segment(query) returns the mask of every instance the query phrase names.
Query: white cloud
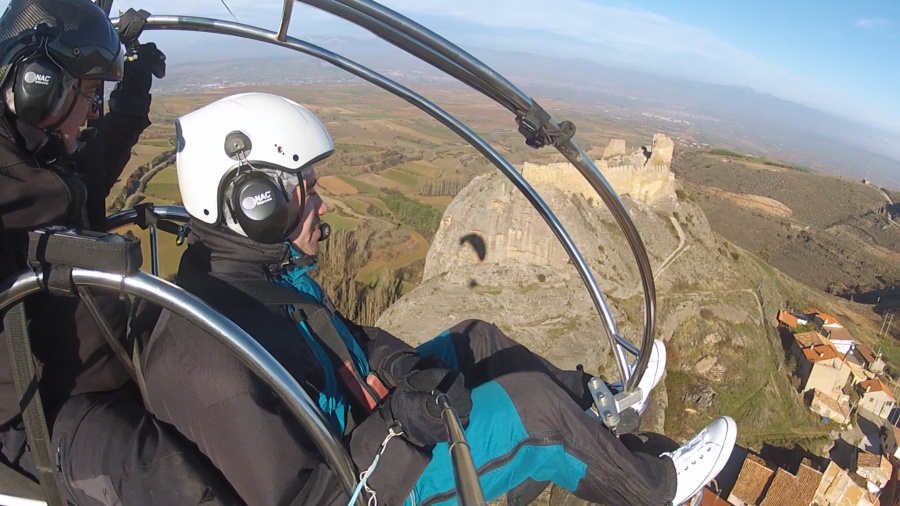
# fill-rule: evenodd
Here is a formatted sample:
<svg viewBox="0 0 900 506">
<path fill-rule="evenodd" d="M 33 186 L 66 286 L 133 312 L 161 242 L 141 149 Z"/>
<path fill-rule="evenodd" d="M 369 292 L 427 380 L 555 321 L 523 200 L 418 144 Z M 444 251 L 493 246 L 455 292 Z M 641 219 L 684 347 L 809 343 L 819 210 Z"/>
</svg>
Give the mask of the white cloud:
<svg viewBox="0 0 900 506">
<path fill-rule="evenodd" d="M 654 13 L 638 9 L 601 6 L 587 0 L 555 0 L 549 13 L 547 0 L 380 0 L 382 4 L 417 21 L 459 45 L 536 53 L 559 57 L 582 58 L 606 64 L 714 83 L 747 86 L 788 99 L 834 112 L 871 110 L 856 99 L 802 75 L 763 60 L 754 54 L 736 47 L 711 31 L 684 24 Z M 360 30 L 316 9 L 300 3 L 295 4 L 290 34 L 303 38 L 310 35 L 342 35 L 361 34 Z M 232 20 L 221 0 L 155 0 L 150 6 L 135 0 L 117 0 L 117 8 L 142 7 L 156 14 L 192 15 Z M 242 22 L 277 31 L 283 3 L 277 0 L 224 0 Z M 882 17 L 856 20 L 857 28 L 872 30 L 897 24 Z"/>
<path fill-rule="evenodd" d="M 860 19 L 855 22 L 855 26 L 862 29 L 867 30 L 873 30 L 886 28 L 897 24 L 890 20 L 882 18 L 867 18 L 865 19 Z"/>
</svg>

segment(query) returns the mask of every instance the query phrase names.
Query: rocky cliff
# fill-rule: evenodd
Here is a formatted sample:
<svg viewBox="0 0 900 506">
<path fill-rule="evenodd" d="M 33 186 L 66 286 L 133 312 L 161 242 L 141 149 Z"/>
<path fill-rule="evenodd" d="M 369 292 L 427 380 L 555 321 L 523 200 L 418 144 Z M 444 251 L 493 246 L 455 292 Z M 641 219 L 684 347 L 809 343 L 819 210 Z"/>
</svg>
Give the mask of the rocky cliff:
<svg viewBox="0 0 900 506">
<path fill-rule="evenodd" d="M 621 139 L 613 139 L 605 150 L 601 159 L 593 162 L 619 195 L 626 195 L 649 204 L 660 204 L 674 201 L 676 197 L 675 191 L 676 187 L 674 174 L 670 171 L 674 148 L 673 140 L 662 134 L 655 134 L 649 151 L 644 145 L 628 154 L 625 141 Z M 570 163 L 554 163 L 547 165 L 539 165 L 526 162 L 522 169 L 523 176 L 536 186 L 554 186 L 569 194 L 578 194 L 596 200 L 595 191 Z"/>
<path fill-rule="evenodd" d="M 477 318 L 492 322 L 522 343 L 562 367 L 572 368 L 579 363 L 614 380 L 618 377 L 600 321 L 580 277 L 549 228 L 527 201 L 501 173 L 477 176 L 449 205 L 427 256 L 422 283 L 386 311 L 377 324 L 411 342 L 419 344 L 465 318 Z M 767 274 L 742 252 L 713 235 L 705 216 L 693 202 L 676 198 L 676 183 L 664 162 L 671 160 L 671 148 L 661 136 L 655 137 L 654 152 L 624 155 L 624 142 L 611 144 L 604 159 L 607 171 L 613 161 L 633 160 L 629 170 L 655 175 L 651 178 L 632 177 L 623 200 L 643 239 L 656 279 L 658 298 L 657 336 L 666 341 L 670 355 L 669 374 L 677 373 L 677 404 L 691 407 L 686 422 L 666 427 L 675 438 L 703 425 L 714 414 L 724 412 L 734 415 L 737 408 L 711 395 L 732 388 L 773 388 L 780 395 L 791 387 L 785 377 L 776 375 L 779 357 L 768 323 L 785 296 L 775 283 L 760 283 Z M 642 296 L 636 267 L 631 251 L 609 212 L 595 196 L 577 187 L 579 176 L 572 167 L 552 166 L 554 177 L 542 177 L 539 167 L 522 172 L 565 226 L 593 272 L 612 309 L 620 334 L 637 343 L 643 328 Z M 805 410 L 799 401 L 770 414 L 757 411 L 735 416 L 749 415 L 760 431 L 776 417 L 803 418 Z M 664 429 L 663 409 L 669 401 L 664 384 L 654 392 L 654 404 L 644 421 L 645 429 Z M 692 403 L 698 391 L 707 393 L 703 406 Z M 638 184 L 649 180 L 654 185 L 650 191 Z"/>
<path fill-rule="evenodd" d="M 565 368 L 582 362 L 589 371 L 614 370 L 600 321 L 576 270 L 546 223 L 507 179 L 497 172 L 475 178 L 449 205 L 427 256 L 422 283 L 383 314 L 378 324 L 413 342 L 421 342 L 462 319 L 477 318 L 493 322 L 525 344 Z M 543 173 L 537 167 L 525 169 L 524 176 L 533 184 L 570 233 L 616 313 L 619 331 L 638 339 L 642 328 L 640 287 L 635 261 L 612 216 L 591 189 L 578 187 L 580 175 L 569 164 L 556 164 Z M 699 210 L 689 203 L 679 203 L 675 197 L 674 180 L 666 165 L 648 171 L 643 163 L 639 170 L 659 175 L 653 181 L 668 181 L 667 186 L 657 184 L 651 192 L 636 191 L 638 195 L 651 196 L 648 202 L 624 196 L 624 200 L 643 237 L 655 270 L 667 265 L 658 282 L 661 287 L 690 280 L 704 282 L 728 276 L 710 262 L 685 262 L 680 258 L 703 252 L 715 242 Z M 672 217 L 673 213 L 695 222 L 688 231 Z M 688 244 L 703 243 L 703 248 L 689 249 Z M 653 161 L 653 156 L 639 155 L 644 162 Z M 612 154 L 607 160 L 620 160 L 622 155 Z M 671 160 L 671 148 L 667 155 L 656 158 Z M 657 137 L 657 147 L 666 145 Z"/>
</svg>

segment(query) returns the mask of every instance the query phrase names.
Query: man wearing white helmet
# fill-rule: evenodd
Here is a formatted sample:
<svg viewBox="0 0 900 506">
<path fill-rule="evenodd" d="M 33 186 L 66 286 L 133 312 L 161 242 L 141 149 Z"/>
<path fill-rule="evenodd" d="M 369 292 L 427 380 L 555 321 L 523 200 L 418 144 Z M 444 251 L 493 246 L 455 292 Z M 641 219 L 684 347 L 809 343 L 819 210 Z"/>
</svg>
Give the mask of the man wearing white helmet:
<svg viewBox="0 0 900 506">
<path fill-rule="evenodd" d="M 179 119 L 177 172 L 183 201 L 192 218 L 191 242 L 182 259 L 176 282 L 205 300 L 244 329 L 274 356 L 321 407 L 334 433 L 342 436 L 359 471 L 369 469 L 379 451 L 384 453 L 368 477 L 365 493 L 384 504 L 448 504 L 456 501 L 452 470 L 436 395 L 445 392 L 462 419 L 486 498 L 493 499 L 529 479 L 552 481 L 584 499 L 609 504 L 681 504 L 721 471 L 735 442 L 736 429 L 730 417 L 719 418 L 689 444 L 663 456 L 634 438 L 620 440 L 584 411 L 592 404 L 583 372 L 561 371 L 483 322 L 466 321 L 415 349 L 380 329 L 360 327 L 342 317 L 307 272 L 314 267 L 326 206 L 316 191 L 314 164 L 333 153 L 333 143 L 320 121 L 299 104 L 274 95 L 251 93 L 225 98 Z M 164 311 L 142 354 L 150 410 L 197 444 L 249 505 L 348 504 L 336 475 L 328 468 L 313 443 L 267 385 L 210 336 L 176 314 Z"/>
</svg>

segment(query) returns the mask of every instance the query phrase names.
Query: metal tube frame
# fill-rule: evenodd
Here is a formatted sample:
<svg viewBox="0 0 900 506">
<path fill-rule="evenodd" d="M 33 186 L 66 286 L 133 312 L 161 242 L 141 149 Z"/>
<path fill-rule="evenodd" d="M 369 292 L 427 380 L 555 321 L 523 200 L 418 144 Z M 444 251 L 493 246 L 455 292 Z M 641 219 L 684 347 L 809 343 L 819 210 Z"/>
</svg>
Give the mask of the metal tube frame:
<svg viewBox="0 0 900 506">
<path fill-rule="evenodd" d="M 285 47 L 326 61 L 411 103 L 465 139 L 484 155 L 510 179 L 547 222 L 573 262 L 590 294 L 612 347 L 627 394 L 635 390 L 649 360 L 649 353 L 639 353 L 641 349 L 650 349 L 655 331 L 656 294 L 649 260 L 642 241 L 624 206 L 601 173 L 571 139 L 557 139 L 556 146 L 589 182 L 610 210 L 623 231 L 638 265 L 644 296 L 644 331 L 640 350 L 619 335 L 609 307 L 582 257 L 558 221 L 526 181 L 495 151 L 477 135 L 444 111 L 414 92 L 359 64 L 315 45 L 281 34 L 238 23 L 188 16 L 150 16 L 145 29 L 197 31 L 236 36 Z M 541 107 L 485 65 L 455 46 L 412 21 L 369 0 L 302 0 L 307 3 L 357 24 L 478 90 L 521 117 Z M 551 132 L 559 132 L 559 124 L 551 119 L 539 127 Z M 626 350 L 639 356 L 633 373 L 625 354 Z M 288 20 L 283 20 L 281 30 L 286 29 Z"/>
<path fill-rule="evenodd" d="M 519 117 L 540 108 L 534 101 L 489 67 L 457 46 L 419 24 L 371 0 L 296 0 L 309 4 L 355 23 L 387 41 L 456 78 L 501 104 Z M 647 253 L 639 234 L 623 205 L 607 181 L 588 157 L 568 138 L 555 143 L 560 152 L 571 162 L 588 181 L 614 215 L 627 240 L 638 265 L 645 302 L 644 329 L 641 349 L 649 349 L 655 333 L 655 286 Z M 633 391 L 640 380 L 649 360 L 649 353 L 639 354 L 637 365 L 632 376 L 622 348 L 633 350 L 618 334 L 607 306 L 589 271 L 583 271 L 576 264 L 600 314 L 612 346 L 627 392 Z M 550 132 L 559 132 L 560 125 L 549 118 L 544 125 L 534 125 Z M 411 44 L 394 33 L 399 32 L 415 42 Z M 428 54 L 421 54 L 424 46 Z"/>
<path fill-rule="evenodd" d="M 619 335 L 609 307 L 586 263 L 566 231 L 540 197 L 512 166 L 487 143 L 455 118 L 413 91 L 353 61 L 317 46 L 291 37 L 279 41 L 276 33 L 243 24 L 189 16 L 150 16 L 144 29 L 196 31 L 236 36 L 288 48 L 326 61 L 411 103 L 465 139 L 503 172 L 525 196 L 550 227 L 576 267 L 591 296 L 612 347 L 627 394 L 633 392 L 649 360 L 649 354 L 640 353 L 641 349 L 649 350 L 653 340 L 655 320 L 655 293 L 649 261 L 639 235 L 624 207 L 604 177 L 571 140 L 560 142 L 557 147 L 576 167 L 595 189 L 610 209 L 623 231 L 636 258 L 645 294 L 645 327 L 641 347 L 637 348 Z M 639 355 L 633 374 L 625 351 Z"/>
<path fill-rule="evenodd" d="M 206 18 L 182 16 L 150 16 L 144 29 L 195 31 L 235 36 L 285 47 L 326 61 L 411 103 L 464 139 L 489 160 L 516 186 L 546 222 L 562 245 L 585 284 L 601 319 L 624 384 L 623 396 L 627 397 L 634 393 L 647 365 L 655 331 L 655 287 L 645 247 L 626 209 L 606 179 L 578 146 L 562 133 L 560 126 L 535 102 L 490 68 L 447 40 L 405 17 L 370 0 L 297 0 L 352 22 L 475 89 L 515 114 L 517 119 L 544 118 L 543 124 L 528 125 L 547 135 L 555 146 L 576 168 L 594 189 L 610 210 L 623 232 L 637 262 L 644 296 L 644 330 L 640 349 L 634 346 L 619 335 L 609 307 L 583 257 L 555 215 L 528 182 L 494 149 L 464 124 L 415 92 L 353 61 L 315 45 L 287 36 L 292 10 L 292 0 L 285 0 L 282 21 L 277 33 L 242 24 Z M 292 378 L 261 371 L 262 376 L 278 383 L 272 385 L 306 427 L 316 434 L 315 442 L 339 475 L 347 494 L 355 483 L 349 458 L 325 424 L 321 412 Z M 251 367 L 269 367 L 274 360 L 266 353 L 258 357 L 247 351 L 253 345 L 237 344 L 240 340 L 223 339 L 228 346 L 242 357 L 249 357 Z M 638 356 L 633 372 L 626 356 L 626 351 Z M 221 328 L 211 326 L 213 335 Z M 276 363 L 280 373 L 287 373 Z"/>
<path fill-rule="evenodd" d="M 354 465 L 319 408 L 292 376 L 254 339 L 238 326 L 196 297 L 173 284 L 141 271 L 127 276 L 111 273 L 77 268 L 73 268 L 71 278 L 76 288 L 99 288 L 142 298 L 175 312 L 217 339 L 266 382 L 285 403 L 296 419 L 300 421 L 339 478 L 347 497 L 351 498 L 356 482 Z M 25 269 L 15 276 L 7 279 L 0 288 L 0 311 L 30 295 L 45 290 L 42 278 L 30 269 Z M 365 499 L 360 497 L 356 505 L 365 506 Z"/>
</svg>

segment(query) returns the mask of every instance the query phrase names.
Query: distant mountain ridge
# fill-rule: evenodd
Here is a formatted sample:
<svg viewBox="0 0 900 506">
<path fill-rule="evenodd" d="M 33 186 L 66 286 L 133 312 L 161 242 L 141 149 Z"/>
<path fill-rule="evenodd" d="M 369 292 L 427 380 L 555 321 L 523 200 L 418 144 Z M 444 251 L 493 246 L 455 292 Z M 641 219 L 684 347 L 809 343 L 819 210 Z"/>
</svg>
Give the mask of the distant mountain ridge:
<svg viewBox="0 0 900 506">
<path fill-rule="evenodd" d="M 537 100 L 551 98 L 609 108 L 609 113 L 625 121 L 676 137 L 685 137 L 714 146 L 725 146 L 750 154 L 767 157 L 854 179 L 868 178 L 878 185 L 900 189 L 900 137 L 895 135 L 745 87 L 716 85 L 609 67 L 581 59 L 566 60 L 531 54 L 475 48 L 470 51 Z M 229 40 L 205 49 L 202 61 L 192 61 L 192 55 L 181 48 L 171 60 L 169 76 L 159 83 L 159 91 L 165 93 L 189 92 L 216 83 L 227 85 L 309 83 L 314 82 L 357 83 L 362 82 L 326 63 L 280 48 Z M 382 42 L 366 38 L 332 37 L 309 41 L 398 79 L 403 84 L 449 86 L 457 83 L 421 62 Z"/>
</svg>

